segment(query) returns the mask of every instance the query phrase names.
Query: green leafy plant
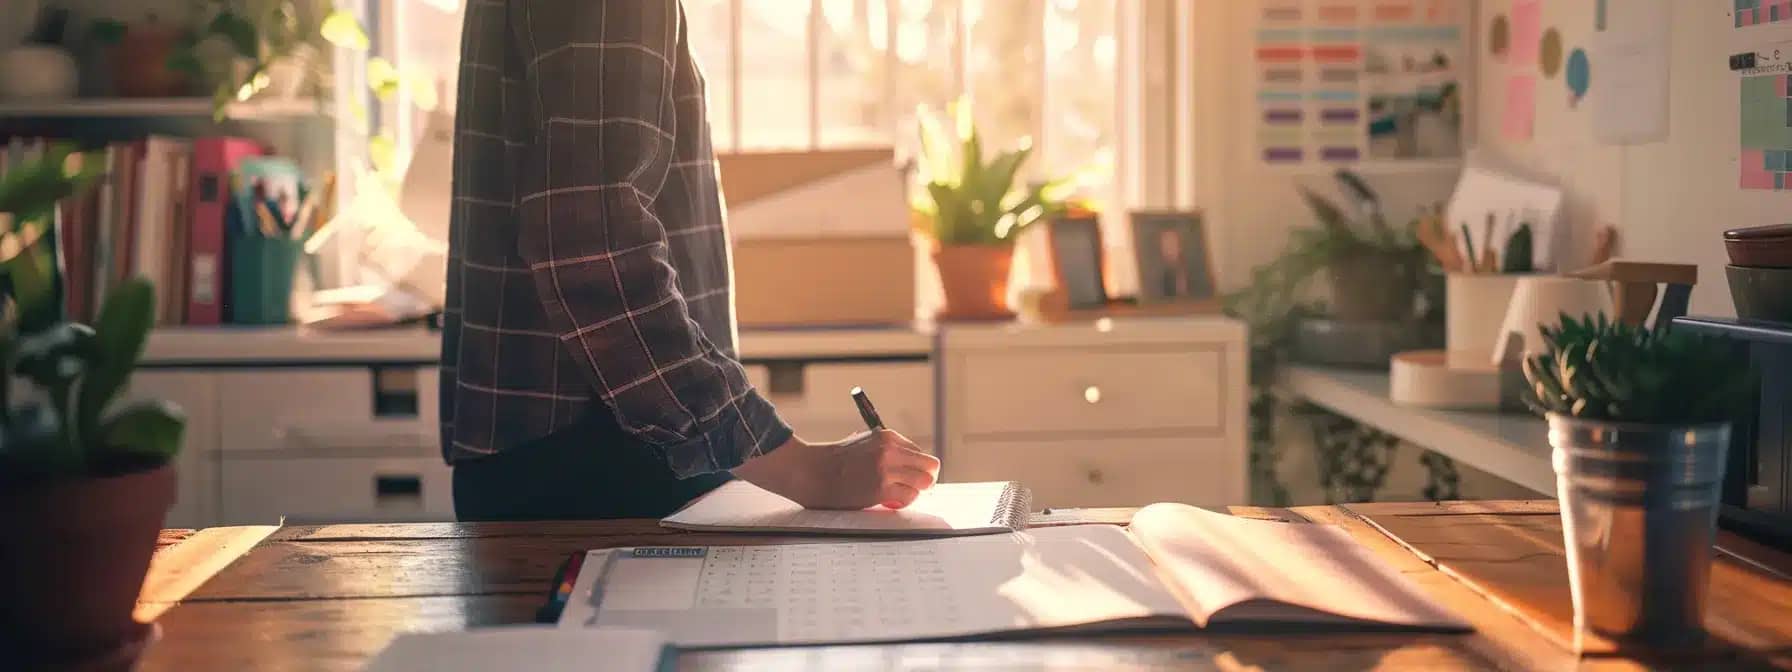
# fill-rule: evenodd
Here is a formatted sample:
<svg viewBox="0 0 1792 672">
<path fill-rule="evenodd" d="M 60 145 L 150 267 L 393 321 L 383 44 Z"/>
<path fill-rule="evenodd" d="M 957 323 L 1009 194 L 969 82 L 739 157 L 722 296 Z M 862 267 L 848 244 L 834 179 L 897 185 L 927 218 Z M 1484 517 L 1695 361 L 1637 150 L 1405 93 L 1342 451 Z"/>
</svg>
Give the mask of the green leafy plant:
<svg viewBox="0 0 1792 672">
<path fill-rule="evenodd" d="M 956 136 L 948 136 L 939 120 L 925 110 L 919 112 L 922 178 L 925 187 L 910 206 L 930 223 L 929 235 L 943 245 L 1011 245 L 1015 234 L 1026 226 L 1067 209 L 1067 192 L 1074 187 L 1071 180 L 1058 180 L 1017 188 L 1016 177 L 1033 151 L 1028 141 L 1018 148 L 999 152 L 985 162 L 982 141 L 972 119 L 970 104 L 962 100 L 950 105 Z"/>
<path fill-rule="evenodd" d="M 0 272 L 5 288 L 0 306 L 0 361 L 5 363 L 8 384 L 0 386 L 0 482 L 8 485 L 91 476 L 116 475 L 169 463 L 180 447 L 185 418 L 178 408 L 164 402 L 117 403 L 142 354 L 155 314 L 154 289 L 141 279 L 124 283 L 105 299 L 94 327 L 61 321 L 57 285 L 47 231 L 54 202 L 83 188 L 95 175 L 79 166 L 86 163 L 67 147 L 54 147 L 43 157 L 8 173 L 0 183 L 0 217 Z"/>
<path fill-rule="evenodd" d="M 1650 329 L 1611 321 L 1603 314 L 1579 318 L 1563 315 L 1558 325 L 1540 328 L 1545 352 L 1525 358 L 1523 368 L 1528 384 L 1527 403 L 1539 413 L 1553 413 L 1591 420 L 1669 425 L 1693 425 L 1728 421 L 1749 402 L 1756 380 L 1732 342 L 1669 328 Z"/>
</svg>

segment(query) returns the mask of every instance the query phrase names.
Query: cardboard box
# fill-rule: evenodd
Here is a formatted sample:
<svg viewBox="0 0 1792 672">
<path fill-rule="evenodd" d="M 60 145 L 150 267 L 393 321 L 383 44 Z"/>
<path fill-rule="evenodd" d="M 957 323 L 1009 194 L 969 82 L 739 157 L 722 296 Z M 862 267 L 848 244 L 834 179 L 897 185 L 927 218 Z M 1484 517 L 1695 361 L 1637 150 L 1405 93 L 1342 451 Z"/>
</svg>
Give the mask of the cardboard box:
<svg viewBox="0 0 1792 672">
<path fill-rule="evenodd" d="M 744 327 L 768 327 L 908 324 L 915 318 L 916 257 L 909 233 L 909 216 L 903 173 L 893 164 L 893 151 L 887 149 L 734 154 L 718 156 L 733 245 L 735 302 L 739 324 Z"/>
</svg>

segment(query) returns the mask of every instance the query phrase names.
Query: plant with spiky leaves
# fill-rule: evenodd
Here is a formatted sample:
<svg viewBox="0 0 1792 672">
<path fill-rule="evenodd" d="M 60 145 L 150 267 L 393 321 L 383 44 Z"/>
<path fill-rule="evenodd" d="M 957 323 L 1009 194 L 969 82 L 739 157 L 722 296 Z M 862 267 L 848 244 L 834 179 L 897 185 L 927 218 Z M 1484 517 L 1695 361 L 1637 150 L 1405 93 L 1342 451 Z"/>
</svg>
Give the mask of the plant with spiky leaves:
<svg viewBox="0 0 1792 672">
<path fill-rule="evenodd" d="M 1529 384 L 1527 401 L 1534 410 L 1590 420 L 1676 426 L 1689 426 L 1730 421 L 1750 400 L 1757 379 L 1735 344 L 1723 339 L 1666 328 L 1650 329 L 1611 321 L 1603 314 L 1579 318 L 1563 315 L 1558 325 L 1539 329 L 1546 350 L 1523 360 L 1524 373 Z"/>
</svg>

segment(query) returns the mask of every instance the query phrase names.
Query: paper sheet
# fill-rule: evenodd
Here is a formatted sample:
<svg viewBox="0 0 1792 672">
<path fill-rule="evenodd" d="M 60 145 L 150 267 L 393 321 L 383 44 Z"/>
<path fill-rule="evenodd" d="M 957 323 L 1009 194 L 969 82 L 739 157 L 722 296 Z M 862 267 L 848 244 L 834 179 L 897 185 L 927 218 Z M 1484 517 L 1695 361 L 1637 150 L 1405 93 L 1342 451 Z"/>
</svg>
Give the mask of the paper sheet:
<svg viewBox="0 0 1792 672">
<path fill-rule="evenodd" d="M 1527 141 L 1532 138 L 1534 130 L 1536 83 L 1536 76 L 1528 75 L 1510 75 L 1506 82 L 1502 122 L 1503 135 L 1508 139 L 1519 141 Z"/>
<path fill-rule="evenodd" d="M 667 527 L 702 530 L 713 529 L 732 531 L 825 531 L 841 534 L 931 534 L 948 535 L 1005 532 L 1025 526 L 1026 501 L 1012 506 L 1009 492 L 1019 484 L 996 482 L 938 484 L 922 493 L 909 507 L 896 511 L 879 506 L 857 511 L 809 510 L 790 500 L 745 481 L 732 480 L 661 521 Z"/>
<path fill-rule="evenodd" d="M 1739 184 L 1742 189 L 1783 191 L 1792 190 L 1792 43 L 1782 43 L 1755 49 L 1758 67 L 1739 73 Z"/>
<path fill-rule="evenodd" d="M 1670 0 L 1628 0 L 1607 6 L 1606 30 L 1594 33 L 1591 38 L 1589 58 L 1597 72 L 1597 81 L 1588 94 L 1591 106 L 1589 119 L 1594 137 L 1607 144 L 1641 144 L 1665 139 L 1669 129 L 1669 52 Z"/>
<path fill-rule="evenodd" d="M 404 634 L 395 639 L 368 664 L 365 672 L 488 672 L 502 670 L 529 670 L 533 672 L 580 672 L 597 669 L 619 672 L 652 672 L 659 669 L 666 639 L 654 631 L 610 628 L 579 630 L 564 630 L 549 626 L 526 625 L 484 628 L 460 632 Z"/>
<path fill-rule="evenodd" d="M 1510 65 L 1527 68 L 1536 64 L 1539 52 L 1542 30 L 1542 0 L 1515 0 L 1511 13 L 1511 38 L 1508 59 Z"/>
<path fill-rule="evenodd" d="M 1754 26 L 1792 21 L 1792 0 L 1734 0 L 1732 16 L 1735 28 L 1739 29 Z M 1717 6 L 1732 6 L 1732 1 L 1713 3 Z"/>
</svg>

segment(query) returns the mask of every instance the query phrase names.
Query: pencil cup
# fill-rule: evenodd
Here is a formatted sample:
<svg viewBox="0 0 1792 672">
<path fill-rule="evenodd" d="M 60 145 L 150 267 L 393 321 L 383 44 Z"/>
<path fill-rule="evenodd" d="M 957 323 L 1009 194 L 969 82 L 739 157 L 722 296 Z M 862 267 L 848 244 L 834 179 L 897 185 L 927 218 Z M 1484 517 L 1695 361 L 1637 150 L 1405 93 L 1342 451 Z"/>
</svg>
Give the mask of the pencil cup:
<svg viewBox="0 0 1792 672">
<path fill-rule="evenodd" d="M 230 307 L 231 322 L 236 324 L 267 325 L 287 324 L 290 320 L 294 278 L 299 260 L 303 255 L 303 242 L 289 238 L 248 235 L 232 240 L 230 286 L 232 301 Z"/>
<path fill-rule="evenodd" d="M 1500 335 L 1501 324 L 1521 274 L 1472 274 L 1452 273 L 1446 279 L 1446 362 L 1450 368 L 1481 369 L 1497 363 L 1495 348 Z"/>
<path fill-rule="evenodd" d="M 1626 647 L 1671 650 L 1697 646 L 1701 641 L 1719 499 L 1730 432 L 1729 424 L 1678 427 L 1594 421 L 1553 414 L 1548 417 L 1574 611 L 1576 650 L 1584 650 L 1595 637 Z"/>
</svg>

